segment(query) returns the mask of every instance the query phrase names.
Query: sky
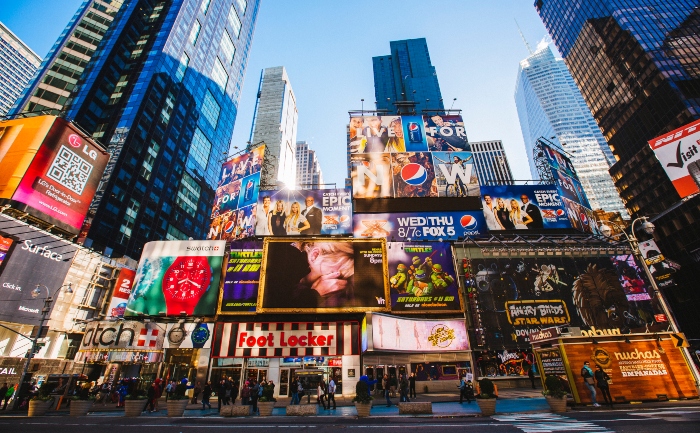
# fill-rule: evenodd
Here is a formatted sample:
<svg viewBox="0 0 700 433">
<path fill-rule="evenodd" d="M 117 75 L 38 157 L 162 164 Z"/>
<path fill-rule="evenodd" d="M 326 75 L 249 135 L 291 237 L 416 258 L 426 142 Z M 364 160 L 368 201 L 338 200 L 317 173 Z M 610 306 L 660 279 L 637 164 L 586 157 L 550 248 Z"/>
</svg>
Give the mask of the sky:
<svg viewBox="0 0 700 433">
<path fill-rule="evenodd" d="M 533 50 L 547 34 L 534 8 L 534 0 L 443 0 L 436 2 L 421 0 L 262 0 L 231 145 L 241 147 L 248 142 L 261 70 L 267 67 L 285 66 L 296 98 L 299 117 L 297 140 L 307 140 L 317 152 L 325 182 L 343 187 L 346 175 L 346 127 L 349 111 L 364 108 L 374 108 L 372 57 L 389 54 L 389 41 L 426 37 L 432 63 L 436 70 L 446 108 L 453 104 L 462 111 L 469 141 L 503 140 L 515 180 L 529 179 L 530 175 L 514 100 L 514 92 L 519 62 L 529 54 L 516 25 L 516 21 Z M 45 56 L 83 0 L 0 0 L 0 20 L 40 56 Z"/>
</svg>

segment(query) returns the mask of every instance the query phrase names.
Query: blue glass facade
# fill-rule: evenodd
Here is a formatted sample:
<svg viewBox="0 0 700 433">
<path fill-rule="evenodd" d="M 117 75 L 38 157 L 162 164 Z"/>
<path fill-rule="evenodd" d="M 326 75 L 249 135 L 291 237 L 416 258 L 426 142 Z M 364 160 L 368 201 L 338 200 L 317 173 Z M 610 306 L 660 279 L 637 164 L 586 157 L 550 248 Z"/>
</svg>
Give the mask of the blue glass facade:
<svg viewBox="0 0 700 433">
<path fill-rule="evenodd" d="M 84 235 L 96 249 L 109 248 L 116 253 L 138 257 L 144 243 L 155 239 L 205 239 L 221 160 L 228 152 L 260 0 L 175 0 L 171 1 L 133 0 L 123 6 L 80 80 L 78 88 L 67 102 L 68 116 L 109 147 L 112 157 L 91 209 L 91 222 Z M 191 34 L 198 27 L 196 38 Z"/>
<path fill-rule="evenodd" d="M 390 42 L 391 55 L 373 57 L 373 65 L 375 89 L 375 94 L 377 109 L 387 110 L 393 114 L 397 114 L 396 101 L 408 101 L 415 102 L 416 112 L 421 112 L 425 110 L 444 110 L 437 74 L 431 63 L 426 40 L 423 38 Z"/>
</svg>

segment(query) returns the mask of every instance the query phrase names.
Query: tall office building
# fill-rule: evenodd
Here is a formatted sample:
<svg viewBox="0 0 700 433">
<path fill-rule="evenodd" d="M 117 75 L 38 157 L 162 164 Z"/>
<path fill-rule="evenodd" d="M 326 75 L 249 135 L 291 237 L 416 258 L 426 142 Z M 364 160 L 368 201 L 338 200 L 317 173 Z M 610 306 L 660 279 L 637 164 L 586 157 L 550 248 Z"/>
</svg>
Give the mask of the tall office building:
<svg viewBox="0 0 700 433">
<path fill-rule="evenodd" d="M 297 165 L 296 178 L 298 189 L 315 189 L 322 188 L 324 183 L 321 167 L 316 155 L 316 151 L 312 150 L 308 142 L 304 141 L 296 141 L 296 157 Z"/>
<path fill-rule="evenodd" d="M 0 116 L 7 114 L 14 103 L 35 74 L 41 62 L 42 59 L 0 21 Z"/>
<path fill-rule="evenodd" d="M 502 142 L 499 140 L 476 142 L 470 142 L 471 150 L 474 161 L 474 166 L 480 185 L 495 185 L 512 184 L 514 180 Z"/>
<path fill-rule="evenodd" d="M 298 115 L 295 96 L 284 66 L 263 69 L 261 75 L 252 129 L 251 145 L 254 146 L 262 142 L 266 144 L 265 158 L 267 163 L 263 170 L 261 182 L 261 188 L 269 188 L 285 186 L 293 189 L 297 183 L 296 178 L 297 165 L 296 158 L 296 140 Z"/>
<path fill-rule="evenodd" d="M 130 0 L 123 2 L 103 36 L 91 59 L 85 57 L 82 74 L 76 72 L 77 84 L 63 104 L 68 117 L 109 147 L 111 158 L 94 200 L 82 234 L 86 245 L 119 255 L 139 256 L 145 242 L 160 239 L 205 239 L 221 161 L 228 152 L 260 0 Z M 82 35 L 85 20 L 104 16 L 108 3 L 96 0 L 84 4 L 54 47 L 53 54 L 55 61 L 45 61 L 38 77 L 53 76 L 53 70 L 70 63 L 66 55 L 76 35 Z"/>
<path fill-rule="evenodd" d="M 535 7 L 563 58 L 618 162 L 612 166 L 610 172 L 632 217 L 649 216 L 657 228 L 656 240 L 663 253 L 681 263 L 684 267 L 673 277 L 679 287 L 665 291 L 684 330 L 700 338 L 700 328 L 694 306 L 700 303 L 700 294 L 695 288 L 700 258 L 700 195 L 680 203 L 678 194 L 648 145 L 648 141 L 700 117 L 700 40 L 698 36 L 700 24 L 700 11 L 697 0 L 585 0 L 574 2 L 563 0 L 536 0 Z"/>
<path fill-rule="evenodd" d="M 436 71 L 431 62 L 425 37 L 423 38 L 390 42 L 391 55 L 373 57 L 373 62 L 376 108 L 382 110 L 387 110 L 392 114 L 397 114 L 401 108 L 394 104 L 407 100 L 409 108 L 415 105 L 416 114 L 428 110 L 444 110 L 444 107 Z"/>
<path fill-rule="evenodd" d="M 53 110 L 49 113 L 56 114 L 64 110 L 67 101 L 97 49 L 104 36 L 123 4 L 125 0 L 97 0 L 83 2 L 61 34 L 41 64 L 39 71 L 30 84 L 24 88 L 20 98 L 19 97 L 9 113 L 14 114 L 29 111 Z"/>
<path fill-rule="evenodd" d="M 627 212 L 608 171 L 615 160 L 610 149 L 595 122 L 563 60 L 556 59 L 549 46 L 543 46 L 520 63 L 515 92 L 515 100 L 531 172 L 534 180 L 539 178 L 533 153 L 533 148 L 538 138 L 543 137 L 549 139 L 570 154 L 583 188 L 593 209 L 602 209 L 609 212 L 620 212 L 625 216 Z"/>
</svg>

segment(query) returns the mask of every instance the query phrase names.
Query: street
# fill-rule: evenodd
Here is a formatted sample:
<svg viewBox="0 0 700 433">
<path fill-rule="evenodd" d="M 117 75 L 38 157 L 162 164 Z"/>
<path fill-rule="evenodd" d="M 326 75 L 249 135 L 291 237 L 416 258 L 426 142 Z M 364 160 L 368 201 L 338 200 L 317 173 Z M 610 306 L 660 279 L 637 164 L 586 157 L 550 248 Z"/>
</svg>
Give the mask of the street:
<svg viewBox="0 0 700 433">
<path fill-rule="evenodd" d="M 454 432 L 467 430 L 477 432 L 514 432 L 539 433 L 561 431 L 604 432 L 696 432 L 700 423 L 700 407 L 670 406 L 669 407 L 632 410 L 628 409 L 609 411 L 570 411 L 563 415 L 547 413 L 515 414 L 499 414 L 489 418 L 473 417 L 376 417 L 360 420 L 354 417 L 320 417 L 298 418 L 277 417 L 263 418 L 221 418 L 217 416 L 176 418 L 154 417 L 127 418 L 116 416 L 95 414 L 79 418 L 60 416 L 39 417 L 30 419 L 25 417 L 0 417 L 0 429 L 7 431 L 73 433 L 81 432 L 120 433 L 127 429 L 147 430 L 151 433 L 215 431 L 232 427 L 239 431 L 257 432 L 278 429 L 285 431 L 336 431 L 340 429 L 367 431 L 396 431 L 409 428 L 423 432 Z"/>
</svg>

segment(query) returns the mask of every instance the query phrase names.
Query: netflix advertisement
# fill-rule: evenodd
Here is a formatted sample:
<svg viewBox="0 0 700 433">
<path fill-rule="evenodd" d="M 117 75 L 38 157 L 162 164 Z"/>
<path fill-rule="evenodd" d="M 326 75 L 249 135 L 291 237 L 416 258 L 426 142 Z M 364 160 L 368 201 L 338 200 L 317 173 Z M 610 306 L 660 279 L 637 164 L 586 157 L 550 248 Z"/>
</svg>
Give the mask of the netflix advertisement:
<svg viewBox="0 0 700 433">
<path fill-rule="evenodd" d="M 110 155 L 91 140 L 86 138 L 63 119 L 57 118 L 26 172 L 12 197 L 13 201 L 26 205 L 27 212 L 74 234 L 79 232 Z"/>
</svg>

